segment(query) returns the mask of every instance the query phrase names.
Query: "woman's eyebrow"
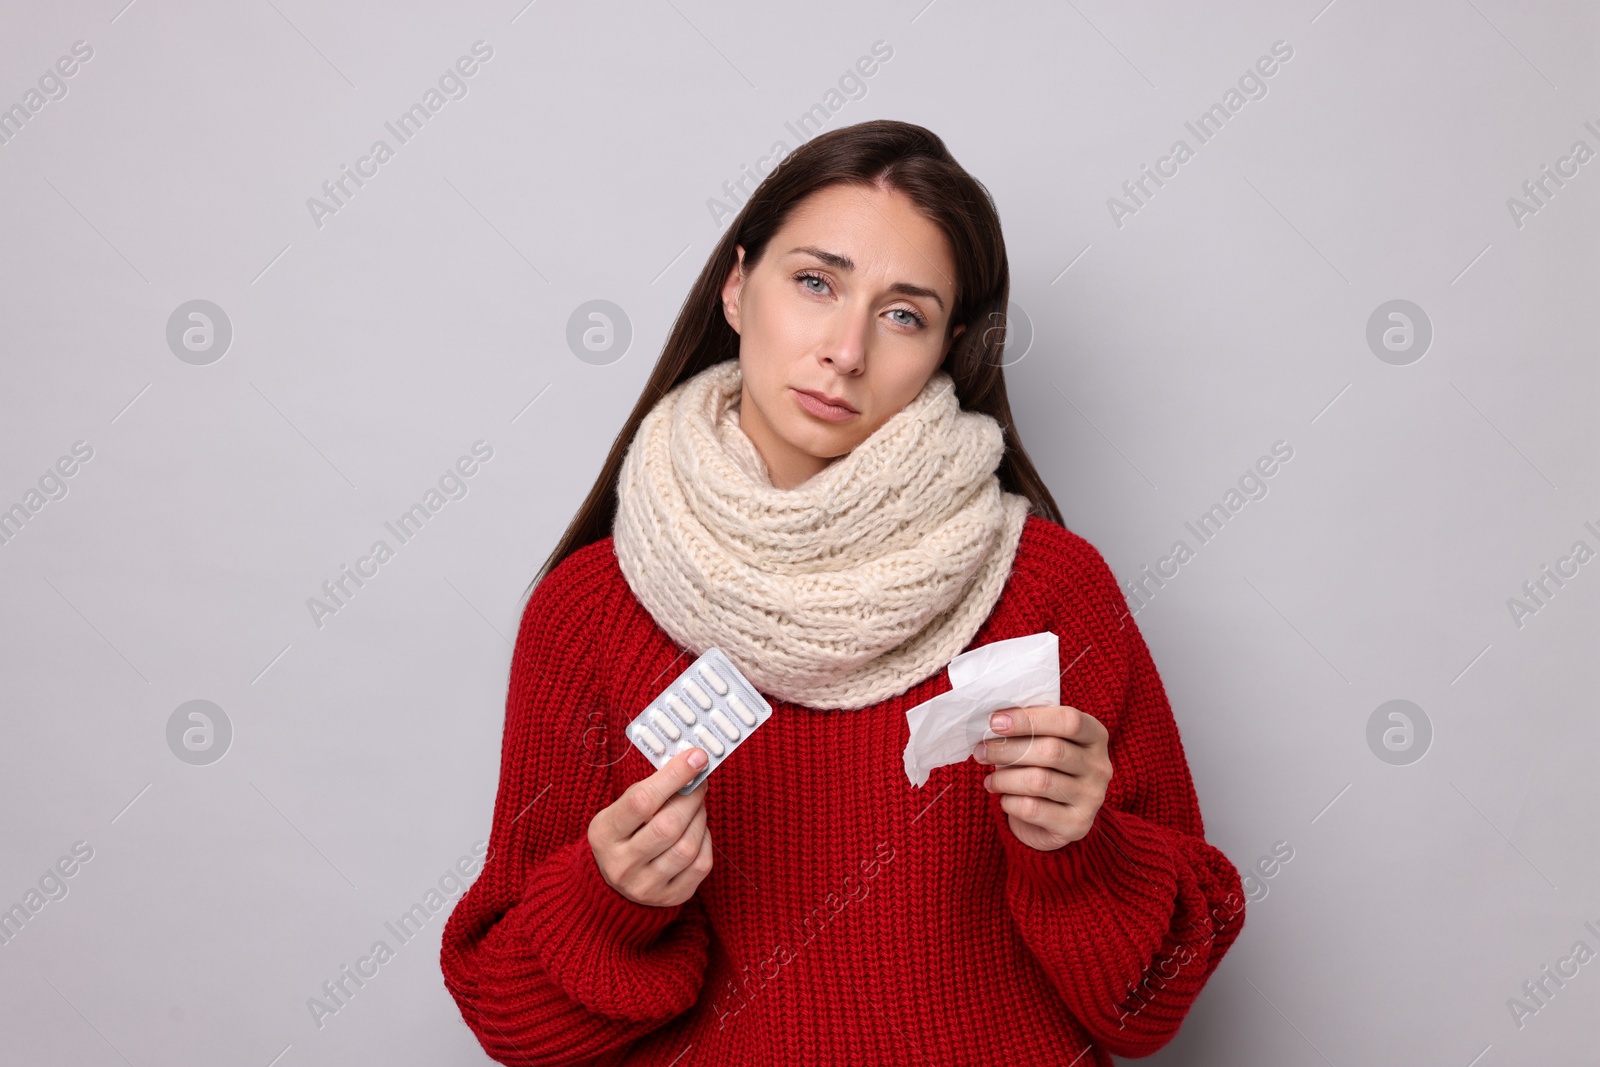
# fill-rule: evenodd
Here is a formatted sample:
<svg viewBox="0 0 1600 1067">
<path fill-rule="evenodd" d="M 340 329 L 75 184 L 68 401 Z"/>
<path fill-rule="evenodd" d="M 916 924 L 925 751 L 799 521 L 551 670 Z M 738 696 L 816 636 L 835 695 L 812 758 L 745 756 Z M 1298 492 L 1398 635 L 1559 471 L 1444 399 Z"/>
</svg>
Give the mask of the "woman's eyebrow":
<svg viewBox="0 0 1600 1067">
<path fill-rule="evenodd" d="M 812 246 L 799 246 L 790 250 L 788 254 L 804 253 L 814 257 L 826 264 L 847 272 L 854 270 L 854 263 L 850 258 Z M 890 291 L 905 295 L 926 297 L 935 301 L 941 310 L 945 310 L 944 302 L 937 292 L 905 282 L 896 282 L 889 286 Z"/>
</svg>

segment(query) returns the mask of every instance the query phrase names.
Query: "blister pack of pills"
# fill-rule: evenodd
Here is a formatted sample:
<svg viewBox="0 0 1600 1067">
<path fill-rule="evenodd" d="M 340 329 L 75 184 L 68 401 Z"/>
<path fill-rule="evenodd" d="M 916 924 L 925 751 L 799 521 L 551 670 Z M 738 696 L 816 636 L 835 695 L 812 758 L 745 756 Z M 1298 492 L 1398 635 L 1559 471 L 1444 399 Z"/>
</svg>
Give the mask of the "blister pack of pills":
<svg viewBox="0 0 1600 1067">
<path fill-rule="evenodd" d="M 771 706 L 719 648 L 711 647 L 664 689 L 627 727 L 627 736 L 657 770 L 686 748 L 699 747 L 707 753 L 707 763 L 686 786 L 677 791 L 683 796 L 691 792 L 773 713 Z"/>
</svg>

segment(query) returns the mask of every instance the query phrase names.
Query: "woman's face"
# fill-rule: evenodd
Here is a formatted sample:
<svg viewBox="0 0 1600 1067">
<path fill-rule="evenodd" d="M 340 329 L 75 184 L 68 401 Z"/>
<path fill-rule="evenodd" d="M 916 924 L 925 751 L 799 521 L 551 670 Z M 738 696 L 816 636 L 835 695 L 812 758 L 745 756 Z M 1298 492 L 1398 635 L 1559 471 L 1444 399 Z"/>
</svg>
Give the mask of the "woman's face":
<svg viewBox="0 0 1600 1067">
<path fill-rule="evenodd" d="M 807 196 L 772 237 L 760 262 L 746 274 L 742 245 L 722 291 L 726 317 L 740 337 L 739 356 L 743 383 L 739 415 L 741 428 L 761 453 L 775 487 L 794 488 L 858 445 L 919 394 L 964 326 L 945 338 L 955 294 L 955 267 L 947 239 L 902 193 L 856 184 L 835 184 Z M 841 408 L 810 397 L 811 392 L 845 403 Z"/>
</svg>

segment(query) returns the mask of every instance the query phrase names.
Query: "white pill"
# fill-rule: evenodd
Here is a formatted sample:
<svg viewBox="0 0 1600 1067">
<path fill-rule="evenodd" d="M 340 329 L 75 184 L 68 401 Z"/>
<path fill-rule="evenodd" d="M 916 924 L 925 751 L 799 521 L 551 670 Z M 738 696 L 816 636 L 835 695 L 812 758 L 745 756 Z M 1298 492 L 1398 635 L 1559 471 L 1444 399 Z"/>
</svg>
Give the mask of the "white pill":
<svg viewBox="0 0 1600 1067">
<path fill-rule="evenodd" d="M 683 682 L 683 687 L 702 710 L 709 710 L 712 706 L 712 701 L 709 695 L 691 679 L 685 678 Z"/>
<path fill-rule="evenodd" d="M 756 716 L 737 695 L 733 695 L 728 698 L 729 705 L 732 709 L 747 726 L 754 726 L 757 720 Z"/>
<path fill-rule="evenodd" d="M 725 680 L 707 663 L 701 663 L 698 668 L 699 672 L 719 695 L 727 694 L 729 688 Z"/>
<path fill-rule="evenodd" d="M 738 728 L 719 710 L 712 710 L 709 715 L 712 724 L 727 737 L 731 740 L 739 740 L 741 733 Z"/>
<path fill-rule="evenodd" d="M 674 695 L 669 695 L 665 702 L 683 723 L 693 725 L 696 721 L 696 715 L 683 701 Z"/>
<path fill-rule="evenodd" d="M 676 740 L 681 736 L 681 732 L 675 724 L 658 710 L 653 710 L 651 716 L 652 721 L 656 726 L 668 739 Z"/>
<path fill-rule="evenodd" d="M 721 756 L 725 751 L 725 746 L 703 726 L 697 726 L 694 730 L 695 735 L 712 755 Z"/>
<path fill-rule="evenodd" d="M 636 736 L 641 740 L 658 756 L 663 755 L 666 749 L 662 741 L 648 728 L 641 728 L 636 731 Z"/>
</svg>

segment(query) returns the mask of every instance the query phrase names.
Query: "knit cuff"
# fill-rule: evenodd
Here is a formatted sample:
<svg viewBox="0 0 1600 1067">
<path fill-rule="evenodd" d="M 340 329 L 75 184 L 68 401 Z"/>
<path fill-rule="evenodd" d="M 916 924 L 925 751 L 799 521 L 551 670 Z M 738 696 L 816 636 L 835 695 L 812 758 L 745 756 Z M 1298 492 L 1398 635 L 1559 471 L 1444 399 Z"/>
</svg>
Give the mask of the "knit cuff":
<svg viewBox="0 0 1600 1067">
<path fill-rule="evenodd" d="M 1173 878 L 1174 858 L 1159 829 L 1133 815 L 1102 806 L 1086 836 L 1049 852 L 1036 849 L 1019 840 L 1007 825 L 1003 834 L 1010 864 L 1035 885 L 1065 891 L 1086 882 L 1112 887 L 1130 882 L 1170 882 Z"/>
<path fill-rule="evenodd" d="M 605 882 L 585 835 L 553 853 L 529 873 L 522 905 L 537 919 L 527 926 L 527 936 L 547 971 L 570 996 L 593 1011 L 614 1017 L 641 1018 L 654 1014 L 650 1006 L 681 981 L 697 988 L 701 976 L 692 970 L 697 948 L 695 936 L 687 931 L 661 940 L 663 932 L 681 913 L 685 905 L 657 906 L 633 902 Z M 687 972 L 669 978 L 663 971 L 671 969 Z"/>
</svg>

